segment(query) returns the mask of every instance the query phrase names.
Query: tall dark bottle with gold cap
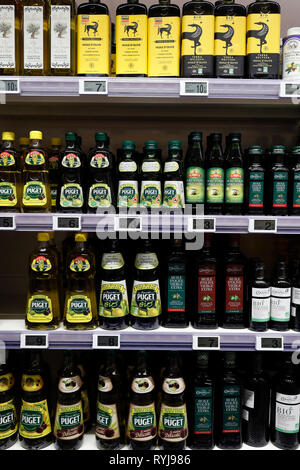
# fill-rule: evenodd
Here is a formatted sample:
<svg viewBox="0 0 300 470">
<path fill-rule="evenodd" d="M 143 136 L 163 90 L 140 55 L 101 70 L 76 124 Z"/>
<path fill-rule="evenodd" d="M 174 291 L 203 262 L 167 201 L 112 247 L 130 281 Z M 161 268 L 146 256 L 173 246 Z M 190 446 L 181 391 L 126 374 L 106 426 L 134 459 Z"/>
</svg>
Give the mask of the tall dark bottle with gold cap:
<svg viewBox="0 0 300 470">
<path fill-rule="evenodd" d="M 0 212 L 20 212 L 21 194 L 21 181 L 19 159 L 18 153 L 14 144 L 15 134 L 12 132 L 2 132 L 2 144 L 0 148 Z"/>
<path fill-rule="evenodd" d="M 214 14 L 214 6 L 210 1 L 192 0 L 183 5 L 182 30 L 182 38 L 181 59 L 182 75 L 185 77 L 213 77 L 214 73 L 214 25 L 215 21 Z"/>
</svg>

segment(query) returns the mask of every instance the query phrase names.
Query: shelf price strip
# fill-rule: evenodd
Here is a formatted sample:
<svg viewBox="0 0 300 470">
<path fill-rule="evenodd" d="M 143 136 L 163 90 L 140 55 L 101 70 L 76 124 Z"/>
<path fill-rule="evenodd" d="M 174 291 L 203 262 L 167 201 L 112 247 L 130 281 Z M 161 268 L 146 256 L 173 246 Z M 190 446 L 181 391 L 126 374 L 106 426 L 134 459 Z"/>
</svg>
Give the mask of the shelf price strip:
<svg viewBox="0 0 300 470">
<path fill-rule="evenodd" d="M 257 336 L 256 339 L 256 350 L 261 351 L 269 351 L 278 350 L 283 351 L 284 349 L 284 340 L 282 336 L 275 337 L 265 336 Z"/>
<path fill-rule="evenodd" d="M 82 95 L 86 94 L 97 95 L 107 95 L 108 93 L 108 83 L 106 79 L 97 80 L 95 79 L 83 79 L 79 80 L 79 94 Z"/>
<path fill-rule="evenodd" d="M 93 337 L 93 349 L 120 349 L 120 336 L 119 334 L 113 335 L 104 335 L 94 334 Z"/>
<path fill-rule="evenodd" d="M 192 96 L 207 97 L 209 94 L 209 85 L 208 81 L 197 81 L 185 80 L 181 80 L 180 83 L 180 96 Z"/>
<path fill-rule="evenodd" d="M 16 228 L 16 223 L 15 216 L 1 216 L 0 219 L 0 230 L 15 230 Z"/>
<path fill-rule="evenodd" d="M 194 217 L 189 217 L 188 220 L 188 232 L 215 232 L 216 230 L 216 218 L 208 218 L 201 216 L 196 216 Z"/>
<path fill-rule="evenodd" d="M 116 216 L 114 220 L 114 227 L 115 231 L 120 232 L 133 232 L 140 231 L 141 233 L 143 226 L 142 221 L 142 217 L 140 216 Z"/>
<path fill-rule="evenodd" d="M 19 94 L 20 92 L 20 90 L 19 79 L 0 79 L 0 93 L 11 94 Z"/>
<path fill-rule="evenodd" d="M 254 219 L 250 218 L 249 220 L 249 224 L 248 229 L 249 233 L 277 233 L 277 219 Z"/>
<path fill-rule="evenodd" d="M 49 347 L 49 343 L 48 334 L 31 334 L 25 333 L 20 335 L 20 348 L 24 349 L 28 348 L 33 349 L 46 349 Z"/>
<path fill-rule="evenodd" d="M 207 336 L 198 336 L 194 335 L 193 338 L 193 350 L 219 350 L 220 348 L 220 336 L 213 336 L 209 337 Z"/>
<path fill-rule="evenodd" d="M 81 217 L 80 215 L 76 216 L 58 216 L 54 215 L 53 218 L 53 230 L 59 230 L 68 231 L 66 230 L 73 231 L 77 231 L 81 230 Z"/>
</svg>

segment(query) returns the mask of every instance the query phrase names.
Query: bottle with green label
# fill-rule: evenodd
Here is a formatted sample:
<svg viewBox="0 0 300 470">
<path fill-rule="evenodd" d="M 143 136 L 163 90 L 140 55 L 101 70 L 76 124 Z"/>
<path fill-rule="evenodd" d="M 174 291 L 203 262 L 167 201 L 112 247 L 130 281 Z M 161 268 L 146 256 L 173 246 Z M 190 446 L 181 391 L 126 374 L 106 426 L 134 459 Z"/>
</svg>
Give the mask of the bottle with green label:
<svg viewBox="0 0 300 470">
<path fill-rule="evenodd" d="M 113 182 L 113 176 L 114 158 L 109 149 L 109 138 L 106 133 L 98 132 L 95 135 L 96 146 L 88 152 L 88 180 L 87 197 L 86 195 L 88 213 L 96 213 L 98 208 L 108 208 L 112 205 L 115 205 L 115 192 Z"/>
<path fill-rule="evenodd" d="M 60 182 L 59 163 L 60 159 L 60 153 L 62 149 L 62 142 L 61 138 L 53 137 L 55 138 L 51 138 L 51 147 L 48 154 L 49 178 L 50 187 L 51 195 L 51 200 L 52 212 L 56 212 L 57 206 L 56 207 L 57 201 L 57 192 L 58 186 Z"/>
<path fill-rule="evenodd" d="M 136 329 L 145 330 L 150 330 L 157 329 L 160 324 L 160 316 L 162 311 L 161 302 L 159 272 L 159 263 L 157 255 L 153 250 L 152 245 L 150 240 L 144 240 L 141 247 L 137 253 L 135 258 L 132 295 L 131 300 L 131 307 L 130 311 L 131 321 L 131 326 Z"/>
<path fill-rule="evenodd" d="M 27 351 L 25 357 L 25 364 L 21 379 L 21 405 L 19 429 L 19 438 L 21 446 L 26 449 L 33 450 L 39 450 L 48 447 L 53 441 L 48 398 L 48 384 L 47 375 L 39 351 L 33 349 Z"/>
<path fill-rule="evenodd" d="M 59 212 L 68 213 L 82 213 L 85 205 L 84 196 L 83 180 L 84 162 L 81 151 L 77 144 L 77 135 L 73 132 L 67 132 L 65 136 L 66 140 L 66 146 L 61 154 L 59 167 L 60 175 L 60 184 L 57 191 L 57 207 Z"/>
<path fill-rule="evenodd" d="M 140 201 L 140 205 L 149 209 L 159 208 L 162 203 L 162 186 L 161 188 L 162 173 L 161 150 L 157 148 L 157 141 L 146 141 L 144 146 L 143 157 L 141 167 L 141 180 Z"/>
<path fill-rule="evenodd" d="M 51 195 L 49 181 L 49 175 L 47 157 L 46 151 L 41 147 L 43 135 L 41 131 L 30 131 L 30 144 L 24 159 L 23 178 L 22 205 L 22 212 L 47 212 L 51 211 Z"/>
<path fill-rule="evenodd" d="M 15 136 L 14 132 L 2 132 L 2 144 L 0 148 L 0 212 L 20 212 L 21 200 L 21 182 L 20 163 L 19 156 L 14 144 Z"/>
<path fill-rule="evenodd" d="M 280 259 L 276 263 L 272 279 L 271 288 L 271 312 L 270 329 L 277 331 L 285 331 L 289 330 L 290 320 L 292 284 L 289 276 L 288 263 L 284 260 Z"/>
<path fill-rule="evenodd" d="M 199 204 L 204 204 L 205 200 L 205 164 L 202 145 L 202 132 L 193 132 L 189 134 L 188 143 L 188 148 L 185 160 L 185 195 L 186 203 L 194 205 Z"/>
<path fill-rule="evenodd" d="M 26 316 L 25 322 L 27 328 L 36 330 L 47 329 L 54 329 L 59 326 L 60 318 L 60 302 L 58 286 L 58 270 L 57 259 L 50 244 L 50 235 L 46 232 L 42 232 L 37 235 L 38 244 L 38 248 L 33 251 L 29 258 L 29 263 L 28 267 L 29 273 L 29 288 L 27 297 Z"/>
<path fill-rule="evenodd" d="M 139 203 L 138 179 L 138 174 L 137 153 L 135 149 L 135 143 L 132 141 L 122 141 L 122 149 L 118 151 L 118 164 L 117 173 L 118 185 L 117 204 L 118 208 L 124 208 L 137 207 Z"/>
<path fill-rule="evenodd" d="M 165 310 L 163 322 L 163 326 L 170 328 L 186 328 L 189 324 L 187 302 L 186 286 L 187 266 L 183 240 L 175 239 L 171 241 L 170 253 L 167 258 L 166 265 L 166 275 L 165 298 Z"/>
<path fill-rule="evenodd" d="M 264 164 L 263 148 L 258 145 L 256 146 L 250 146 L 247 153 L 248 161 L 247 167 L 245 173 L 245 212 L 250 215 L 264 215 L 265 211 L 265 198 L 266 186 L 265 188 L 266 170 Z"/>
<path fill-rule="evenodd" d="M 82 382 L 79 370 L 75 363 L 73 351 L 64 350 L 64 361 L 62 369 L 58 372 L 58 384 L 57 401 L 54 425 L 54 433 L 56 448 L 59 450 L 77 450 L 81 447 L 84 432 L 83 413 L 83 409 L 81 397 L 81 390 Z"/>
<path fill-rule="evenodd" d="M 131 384 L 130 395 L 130 403 L 127 427 L 127 438 L 129 442 L 129 447 L 133 450 L 152 450 L 155 446 L 157 435 L 156 409 L 155 402 L 155 385 L 150 368 L 146 351 L 139 351 L 137 355 L 136 363 Z"/>
<path fill-rule="evenodd" d="M 170 209 L 180 209 L 184 208 L 185 204 L 184 183 L 183 157 L 182 146 L 180 141 L 170 141 L 168 144 L 169 151 L 168 152 L 168 157 L 165 162 L 163 179 L 164 181 L 163 202 L 163 206 Z"/>
<path fill-rule="evenodd" d="M 75 244 L 74 248 L 69 254 L 67 258 L 67 274 L 68 282 L 65 299 L 64 314 L 64 326 L 68 329 L 83 330 L 96 328 L 97 324 L 97 306 L 94 281 L 95 273 L 95 258 L 93 252 L 89 249 L 87 241 L 87 234 L 78 232 L 75 236 Z"/>
<path fill-rule="evenodd" d="M 289 211 L 290 215 L 300 215 L 300 146 L 297 146 L 292 149 L 291 153 L 291 157 L 293 162 L 292 166 L 290 169 L 289 200 L 290 204 Z"/>
<path fill-rule="evenodd" d="M 191 423 L 190 427 L 192 435 L 190 437 L 190 445 L 192 449 L 212 449 L 214 446 L 214 427 L 215 385 L 215 381 L 209 369 L 209 353 L 204 351 L 196 352 L 196 361 L 192 385 L 192 396 Z"/>
<path fill-rule="evenodd" d="M 15 378 L 13 368 L 10 363 L 0 364 L 0 450 L 4 450 L 10 448 L 16 442 L 18 435 L 17 403 L 16 402 L 16 391 Z"/>
<path fill-rule="evenodd" d="M 272 146 L 271 156 L 269 157 L 271 160 L 268 171 L 268 210 L 271 215 L 283 216 L 288 215 L 288 205 L 289 183 L 289 170 L 286 164 L 286 150 L 285 146 L 279 145 Z"/>
<path fill-rule="evenodd" d="M 171 451 L 184 450 L 186 446 L 186 441 L 188 437 L 188 424 L 186 402 L 186 385 L 183 376 L 179 353 L 171 350 L 168 354 L 167 365 L 163 373 L 162 382 L 162 393 L 159 417 L 159 425 L 158 434 L 160 447 L 164 450 Z"/>
<path fill-rule="evenodd" d="M 124 414 L 124 399 L 122 383 L 122 375 L 118 358 L 115 350 L 109 350 L 106 354 L 106 358 L 104 363 L 100 370 L 98 380 L 98 390 L 96 424 L 95 432 L 97 449 L 102 450 L 116 450 L 121 449 L 124 445 L 124 433 L 125 429 Z"/>
<path fill-rule="evenodd" d="M 211 134 L 210 141 L 209 152 L 207 157 L 206 170 L 206 197 L 205 214 L 221 215 L 223 211 L 224 199 L 225 177 L 224 168 L 224 159 L 222 147 L 222 134 Z"/>
<path fill-rule="evenodd" d="M 228 155 L 225 161 L 225 213 L 232 215 L 242 214 L 244 202 L 244 178 L 243 155 L 241 147 L 241 134 L 237 133 L 232 133 L 230 137 L 229 149 L 228 150 Z"/>
<path fill-rule="evenodd" d="M 223 358 L 223 370 L 218 380 L 217 387 L 217 395 L 216 402 L 218 406 L 216 432 L 216 443 L 219 448 L 224 449 L 240 449 L 242 446 L 242 432 L 241 428 L 242 420 L 242 387 L 236 372 L 236 352 L 225 352 Z"/>
<path fill-rule="evenodd" d="M 101 327 L 108 330 L 120 330 L 128 327 L 129 321 L 129 307 L 125 263 L 118 240 L 111 240 L 109 249 L 103 253 L 101 263 L 101 282 L 99 308 L 100 324 Z"/>
</svg>

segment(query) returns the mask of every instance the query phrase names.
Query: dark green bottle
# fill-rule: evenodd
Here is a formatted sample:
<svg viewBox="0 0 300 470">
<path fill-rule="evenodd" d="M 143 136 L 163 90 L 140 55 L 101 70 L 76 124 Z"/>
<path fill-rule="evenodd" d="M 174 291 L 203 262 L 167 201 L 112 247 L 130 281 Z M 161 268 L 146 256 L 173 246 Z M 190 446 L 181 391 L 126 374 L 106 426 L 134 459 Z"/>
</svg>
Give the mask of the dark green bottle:
<svg viewBox="0 0 300 470">
<path fill-rule="evenodd" d="M 270 282 L 266 279 L 265 264 L 258 259 L 253 266 L 253 271 L 250 276 L 248 297 L 249 301 L 249 308 L 250 312 L 249 319 L 250 329 L 254 331 L 267 331 L 269 327 L 271 307 L 271 291 Z"/>
<path fill-rule="evenodd" d="M 200 204 L 204 204 L 205 200 L 205 164 L 202 145 L 202 132 L 193 132 L 189 135 L 188 142 L 188 148 L 185 160 L 185 187 L 186 203 L 194 205 Z"/>
<path fill-rule="evenodd" d="M 165 208 L 173 209 L 184 208 L 185 202 L 184 186 L 183 181 L 184 177 L 183 164 L 183 159 L 182 146 L 180 141 L 170 141 L 168 145 L 169 148 L 167 161 L 165 161 L 163 178 L 164 180 L 163 204 Z"/>
<path fill-rule="evenodd" d="M 269 190 L 269 213 L 275 216 L 283 216 L 288 215 L 288 202 L 289 170 L 286 164 L 286 147 L 281 145 L 277 145 L 272 147 L 271 159 L 271 163 L 268 172 L 269 178 L 269 182 L 268 186 Z"/>
<path fill-rule="evenodd" d="M 263 148 L 260 146 L 250 146 L 248 150 L 248 163 L 245 174 L 245 212 L 250 215 L 263 215 L 265 211 L 265 179 L 266 171 L 263 160 Z"/>
<path fill-rule="evenodd" d="M 219 215 L 223 214 L 225 180 L 224 165 L 224 158 L 222 148 L 222 134 L 211 134 L 209 152 L 206 164 L 206 197 L 205 214 Z"/>
<path fill-rule="evenodd" d="M 291 303 L 291 282 L 289 278 L 288 267 L 287 263 L 283 260 L 279 260 L 276 264 L 271 285 L 271 315 L 270 328 L 277 331 L 285 331 L 289 330 L 290 317 Z"/>
<path fill-rule="evenodd" d="M 225 166 L 226 170 L 225 177 L 225 213 L 232 215 L 242 214 L 244 202 L 244 174 L 243 155 L 241 147 L 241 134 L 237 133 L 232 133 L 230 137 L 229 149 L 228 150 L 228 155 L 225 161 Z"/>
<path fill-rule="evenodd" d="M 291 156 L 292 164 L 290 170 L 290 195 L 289 199 L 290 205 L 290 215 L 300 215 L 300 146 L 292 148 Z"/>
<path fill-rule="evenodd" d="M 117 204 L 118 208 L 124 208 L 137 207 L 139 203 L 138 180 L 138 174 L 137 153 L 135 149 L 135 143 L 132 141 L 122 141 L 122 149 L 118 151 L 118 160 L 117 177 L 118 183 Z"/>
<path fill-rule="evenodd" d="M 143 157 L 141 165 L 141 178 L 140 201 L 140 205 L 149 209 L 159 208 L 162 204 L 162 187 L 161 183 L 162 177 L 162 172 L 161 151 L 158 147 L 156 141 L 146 141 L 143 151 Z"/>
</svg>

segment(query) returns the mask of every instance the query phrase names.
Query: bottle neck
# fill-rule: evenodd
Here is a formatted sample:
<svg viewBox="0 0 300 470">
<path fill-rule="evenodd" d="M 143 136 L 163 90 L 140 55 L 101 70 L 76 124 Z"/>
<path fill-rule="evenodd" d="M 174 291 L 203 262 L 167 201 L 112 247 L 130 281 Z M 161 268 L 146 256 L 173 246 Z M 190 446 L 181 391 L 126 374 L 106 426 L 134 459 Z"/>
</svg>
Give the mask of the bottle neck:
<svg viewBox="0 0 300 470">
<path fill-rule="evenodd" d="M 2 148 L 7 149 L 12 149 L 14 146 L 14 141 L 9 140 L 5 140 L 4 142 L 3 140 Z"/>
<path fill-rule="evenodd" d="M 31 147 L 36 148 L 40 147 L 41 143 L 41 140 L 33 139 L 29 142 L 31 142 Z"/>
</svg>

